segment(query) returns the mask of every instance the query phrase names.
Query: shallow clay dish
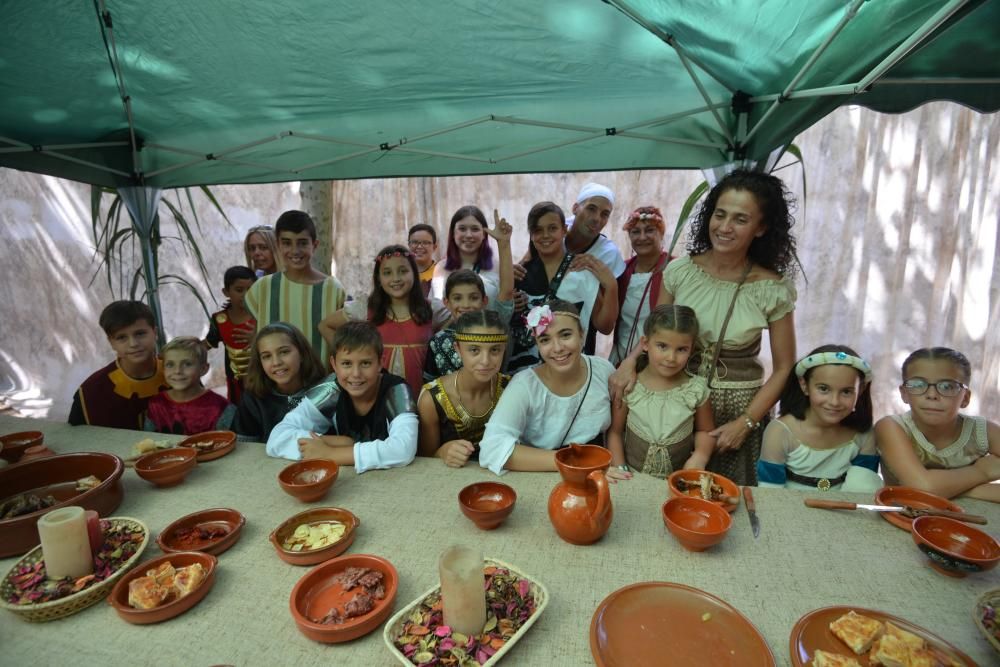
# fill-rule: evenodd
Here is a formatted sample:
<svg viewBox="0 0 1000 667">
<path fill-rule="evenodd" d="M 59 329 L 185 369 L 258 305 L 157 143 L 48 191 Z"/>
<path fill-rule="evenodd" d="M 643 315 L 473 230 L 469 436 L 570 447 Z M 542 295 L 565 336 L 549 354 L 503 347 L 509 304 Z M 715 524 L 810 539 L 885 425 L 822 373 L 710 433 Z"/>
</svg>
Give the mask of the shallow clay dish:
<svg viewBox="0 0 1000 667">
<path fill-rule="evenodd" d="M 672 582 L 642 582 L 619 589 L 603 600 L 594 613 L 590 627 L 590 647 L 597 667 L 658 667 L 665 664 L 688 664 L 749 667 L 776 665 L 775 660 L 764 638 L 749 620 L 727 602 L 702 590 Z M 707 620 L 703 620 L 704 614 L 711 614 Z"/>
<path fill-rule="evenodd" d="M 346 509 L 334 507 L 322 507 L 307 510 L 290 517 L 273 531 L 269 538 L 279 557 L 285 562 L 295 565 L 314 565 L 339 556 L 347 550 L 355 540 L 356 530 L 360 524 L 359 518 Z M 328 521 L 339 521 L 347 527 L 341 539 L 334 543 L 320 548 L 306 551 L 294 551 L 283 548 L 282 544 L 294 531 L 299 525 L 325 522 Z"/>
<path fill-rule="evenodd" d="M 28 448 L 41 445 L 45 436 L 39 431 L 26 431 L 24 432 L 18 432 L 0 436 L 0 443 L 2 443 L 2 447 L 0 447 L 0 457 L 11 463 L 17 462 Z"/>
<path fill-rule="evenodd" d="M 971 573 L 984 572 L 994 568 L 1000 561 L 1000 543 L 990 535 L 967 524 L 950 518 L 930 516 L 922 516 L 913 521 L 911 535 L 915 544 L 927 557 L 930 566 L 942 574 L 954 577 L 963 577 Z"/>
<path fill-rule="evenodd" d="M 690 497 L 701 498 L 700 493 L 695 489 L 687 491 L 681 491 L 677 485 L 680 478 L 693 482 L 697 482 L 704 470 L 679 470 L 671 474 L 668 478 L 668 484 L 672 497 L 686 496 Z M 733 481 L 719 474 L 712 473 L 714 483 L 722 487 L 725 495 L 735 499 L 735 503 L 728 503 L 721 501 L 711 501 L 731 513 L 736 511 L 739 505 L 739 489 Z"/>
<path fill-rule="evenodd" d="M 339 467 L 334 461 L 325 459 L 309 459 L 290 464 L 278 474 L 278 480 L 281 487 L 285 492 L 303 502 L 314 502 L 324 497 L 335 482 L 339 474 Z"/>
<path fill-rule="evenodd" d="M 203 599 L 213 586 L 217 561 L 215 556 L 199 552 L 180 552 L 165 555 L 145 562 L 137 566 L 116 584 L 109 598 L 110 602 L 122 619 L 132 624 L 147 624 L 158 623 L 175 617 L 187 611 Z M 199 586 L 186 596 L 152 609 L 135 609 L 128 602 L 130 581 L 146 575 L 147 571 L 157 568 L 167 560 L 177 569 L 198 562 L 205 568 L 205 577 Z"/>
<path fill-rule="evenodd" d="M 398 584 L 397 569 L 388 561 L 378 556 L 358 554 L 339 557 L 313 569 L 300 579 L 293 589 L 289 601 L 291 614 L 301 632 L 308 638 L 325 643 L 338 643 L 352 640 L 367 634 L 379 626 L 390 614 L 394 605 Z M 341 607 L 355 596 L 357 589 L 344 591 L 340 583 L 330 583 L 330 579 L 350 566 L 379 570 L 384 576 L 385 597 L 377 602 L 374 608 L 366 614 L 345 621 L 339 624 L 320 624 L 311 619 L 323 618 L 334 606 Z"/>
<path fill-rule="evenodd" d="M 0 501 L 24 493 L 51 495 L 58 501 L 55 505 L 32 513 L 0 521 L 0 558 L 23 554 L 40 543 L 36 526 L 38 518 L 49 511 L 70 505 L 77 505 L 106 517 L 121 505 L 124 494 L 121 478 L 124 471 L 124 463 L 118 456 L 97 452 L 67 454 L 22 462 L 0 469 Z M 75 491 L 75 481 L 92 474 L 102 480 L 98 487 L 82 492 Z"/>
<path fill-rule="evenodd" d="M 917 509 L 939 509 L 957 512 L 964 512 L 963 508 L 945 498 L 913 488 L 900 486 L 887 486 L 878 490 L 875 495 L 875 504 L 895 506 L 907 506 Z M 898 528 L 909 531 L 914 519 L 899 512 L 877 512 L 881 517 Z"/>
<path fill-rule="evenodd" d="M 976 663 L 970 657 L 939 637 L 923 628 L 903 619 L 883 612 L 859 607 L 836 606 L 818 609 L 810 612 L 801 617 L 791 631 L 789 642 L 790 659 L 793 667 L 805 667 L 810 664 L 814 652 L 818 649 L 853 658 L 866 667 L 870 665 L 867 655 L 856 655 L 839 639 L 829 630 L 830 623 L 852 610 L 860 614 L 882 622 L 891 621 L 894 625 L 919 636 L 936 649 L 946 654 L 954 661 L 961 665 L 975 667 Z"/>
<path fill-rule="evenodd" d="M 474 522 L 478 528 L 485 530 L 492 530 L 499 526 L 513 511 L 517 496 L 515 490 L 506 484 L 488 481 L 471 484 L 461 490 L 458 497 L 461 510 L 465 516 Z"/>
<path fill-rule="evenodd" d="M 173 448 L 164 450 L 151 452 L 136 460 L 134 467 L 137 474 L 143 479 L 150 482 L 159 487 L 168 487 L 180 484 L 187 475 L 197 464 L 197 450 L 190 448 Z"/>
<path fill-rule="evenodd" d="M 676 497 L 668 500 L 662 505 L 662 515 L 665 526 L 686 550 L 698 552 L 722 542 L 732 525 L 731 516 L 716 503 L 699 498 L 685 497 Z"/>
<path fill-rule="evenodd" d="M 210 431 L 191 436 L 178 443 L 177 447 L 192 447 L 198 452 L 197 459 L 199 463 L 221 458 L 234 450 L 236 445 L 236 434 L 231 431 Z M 211 448 L 197 448 L 191 446 L 196 443 L 202 443 L 210 440 L 213 444 Z"/>
<path fill-rule="evenodd" d="M 238 541 L 246 521 L 245 517 L 235 509 L 225 508 L 214 508 L 193 513 L 176 520 L 161 531 L 156 541 L 161 550 L 166 553 L 175 553 L 185 551 L 196 551 L 216 555 L 223 553 Z M 179 542 L 177 533 L 183 529 L 193 529 L 196 528 L 222 528 L 228 531 L 225 535 L 186 546 Z"/>
</svg>

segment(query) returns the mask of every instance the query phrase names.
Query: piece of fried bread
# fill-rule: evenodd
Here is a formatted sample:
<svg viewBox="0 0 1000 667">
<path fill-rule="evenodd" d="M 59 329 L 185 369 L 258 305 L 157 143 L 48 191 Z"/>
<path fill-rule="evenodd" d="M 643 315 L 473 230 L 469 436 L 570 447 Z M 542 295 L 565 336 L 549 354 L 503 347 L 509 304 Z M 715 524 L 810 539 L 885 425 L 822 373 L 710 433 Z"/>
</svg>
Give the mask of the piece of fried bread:
<svg viewBox="0 0 1000 667">
<path fill-rule="evenodd" d="M 828 652 L 821 650 L 816 650 L 811 663 L 813 667 L 862 667 L 861 663 L 852 657 Z"/>
<path fill-rule="evenodd" d="M 885 634 L 897 637 L 910 648 L 916 650 L 925 648 L 925 643 L 924 639 L 895 625 L 890 621 L 885 622 Z"/>
<path fill-rule="evenodd" d="M 884 630 L 884 624 L 874 619 L 858 614 L 852 610 L 838 618 L 830 624 L 830 630 L 857 655 L 862 655 L 869 651 L 874 641 L 880 637 Z"/>
</svg>

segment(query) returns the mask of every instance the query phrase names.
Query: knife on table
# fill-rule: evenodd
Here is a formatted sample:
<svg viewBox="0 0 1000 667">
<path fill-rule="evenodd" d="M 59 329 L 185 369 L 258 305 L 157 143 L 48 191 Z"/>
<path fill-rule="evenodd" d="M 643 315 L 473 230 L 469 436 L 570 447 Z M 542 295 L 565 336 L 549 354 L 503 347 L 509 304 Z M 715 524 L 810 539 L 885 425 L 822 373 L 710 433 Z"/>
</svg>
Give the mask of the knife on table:
<svg viewBox="0 0 1000 667">
<path fill-rule="evenodd" d="M 983 525 L 988 523 L 987 518 L 983 516 L 967 514 L 963 512 L 956 512 L 948 510 L 924 508 L 915 508 L 907 506 L 898 506 L 863 504 L 845 501 L 810 498 L 806 498 L 804 502 L 807 507 L 826 509 L 845 509 L 850 510 L 861 509 L 879 512 L 898 512 L 911 517 L 924 516 L 937 516 L 955 519 L 963 522 Z"/>
<path fill-rule="evenodd" d="M 742 491 L 745 504 L 748 514 L 753 535 L 756 540 L 759 536 L 760 530 L 760 523 L 755 510 L 755 504 L 751 489 L 747 486 L 744 486 Z"/>
</svg>

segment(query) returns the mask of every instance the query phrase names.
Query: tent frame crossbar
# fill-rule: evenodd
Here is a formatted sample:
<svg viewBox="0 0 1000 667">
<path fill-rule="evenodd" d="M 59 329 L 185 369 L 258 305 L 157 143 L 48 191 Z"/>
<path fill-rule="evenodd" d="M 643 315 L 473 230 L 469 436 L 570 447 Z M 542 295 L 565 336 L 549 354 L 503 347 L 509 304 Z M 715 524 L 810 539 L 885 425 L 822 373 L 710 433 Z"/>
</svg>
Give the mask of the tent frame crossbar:
<svg viewBox="0 0 1000 667">
<path fill-rule="evenodd" d="M 4 148 L 0 148 L 0 154 L 4 154 L 28 152 L 47 152 L 63 150 L 76 150 L 96 148 L 105 148 L 127 146 L 130 144 L 125 141 L 86 143 L 43 145 L 36 147 L 11 139 L 0 137 L 0 141 L 17 144 L 16 146 Z"/>
</svg>

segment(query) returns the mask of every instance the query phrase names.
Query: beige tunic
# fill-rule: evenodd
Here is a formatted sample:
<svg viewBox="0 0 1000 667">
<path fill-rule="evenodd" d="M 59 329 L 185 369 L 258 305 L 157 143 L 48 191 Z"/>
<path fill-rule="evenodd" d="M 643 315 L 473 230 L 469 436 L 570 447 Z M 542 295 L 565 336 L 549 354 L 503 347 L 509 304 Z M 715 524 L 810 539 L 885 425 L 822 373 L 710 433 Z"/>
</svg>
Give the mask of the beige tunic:
<svg viewBox="0 0 1000 667">
<path fill-rule="evenodd" d="M 989 450 L 988 435 L 988 422 L 985 417 L 959 415 L 962 425 L 961 432 L 956 440 L 943 449 L 939 449 L 926 438 L 912 419 L 912 411 L 903 414 L 890 416 L 907 434 L 914 452 L 924 467 L 928 469 L 951 469 L 964 467 L 972 464 L 978 459 L 987 454 Z M 887 484 L 898 485 L 898 478 L 883 464 L 883 473 Z"/>
</svg>

